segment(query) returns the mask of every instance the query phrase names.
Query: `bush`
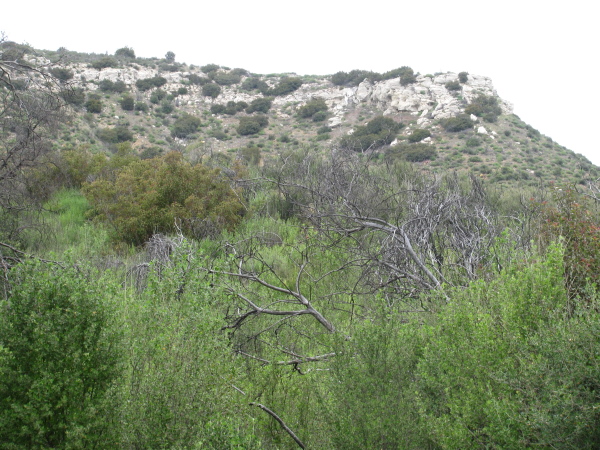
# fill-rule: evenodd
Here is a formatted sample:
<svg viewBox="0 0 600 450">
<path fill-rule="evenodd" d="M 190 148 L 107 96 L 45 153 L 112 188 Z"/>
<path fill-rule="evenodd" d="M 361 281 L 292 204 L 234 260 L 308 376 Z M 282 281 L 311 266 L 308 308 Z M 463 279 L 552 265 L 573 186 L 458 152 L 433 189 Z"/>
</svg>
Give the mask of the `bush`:
<svg viewBox="0 0 600 450">
<path fill-rule="evenodd" d="M 132 141 L 134 136 L 132 132 L 126 127 L 122 126 L 118 126 L 113 128 L 104 128 L 98 129 L 96 134 L 98 138 L 104 142 L 111 143 L 118 143 L 128 141 Z"/>
<path fill-rule="evenodd" d="M 327 105 L 323 99 L 319 98 L 313 98 L 304 105 L 298 109 L 298 115 L 302 118 L 307 118 L 312 117 L 315 113 L 323 111 L 327 112 L 328 108 Z"/>
<path fill-rule="evenodd" d="M 210 108 L 210 112 L 217 115 L 220 114 L 224 114 L 226 109 L 226 106 L 222 104 L 212 104 Z"/>
<path fill-rule="evenodd" d="M 104 448 L 103 435 L 110 430 L 112 408 L 108 406 L 107 393 L 120 374 L 122 357 L 121 336 L 115 308 L 116 287 L 80 262 L 75 266 L 32 262 L 17 266 L 6 273 L 11 287 L 7 299 L 0 301 L 0 433 L 4 448 Z"/>
<path fill-rule="evenodd" d="M 167 92 L 161 89 L 155 89 L 150 96 L 150 102 L 154 104 L 159 104 L 161 100 L 165 99 L 168 95 Z"/>
<path fill-rule="evenodd" d="M 450 81 L 445 84 L 445 88 L 449 91 L 459 91 L 463 88 L 462 87 L 459 81 L 455 80 L 454 81 Z"/>
<path fill-rule="evenodd" d="M 268 90 L 268 84 L 260 79 L 259 77 L 250 77 L 245 79 L 240 88 L 247 91 L 256 90 L 263 92 Z"/>
<path fill-rule="evenodd" d="M 409 162 L 421 162 L 436 159 L 437 153 L 434 147 L 427 144 L 414 143 L 412 144 L 401 144 L 390 148 L 386 153 L 386 157 L 399 158 Z"/>
<path fill-rule="evenodd" d="M 431 133 L 430 130 L 424 129 L 416 129 L 409 135 L 408 140 L 411 143 L 416 143 L 421 141 L 426 138 L 431 137 Z"/>
<path fill-rule="evenodd" d="M 442 127 L 447 131 L 452 132 L 457 132 L 471 128 L 476 124 L 470 119 L 469 115 L 465 114 L 462 114 L 455 117 L 450 118 L 442 120 L 441 123 Z"/>
<path fill-rule="evenodd" d="M 89 97 L 88 95 L 88 100 L 86 101 L 85 106 L 88 112 L 97 114 L 101 113 L 103 108 L 103 104 L 99 97 L 90 95 Z"/>
<path fill-rule="evenodd" d="M 391 143 L 395 139 L 397 132 L 401 129 L 402 124 L 395 122 L 393 119 L 382 116 L 378 116 L 371 120 L 364 126 L 357 126 L 353 134 L 342 138 L 340 142 L 341 146 L 348 149 L 362 152 L 369 149 L 375 149 Z"/>
<path fill-rule="evenodd" d="M 150 77 L 152 78 L 141 79 L 136 81 L 136 87 L 141 91 L 147 91 L 154 88 L 158 88 L 163 86 L 168 82 L 165 78 L 160 76 Z"/>
<path fill-rule="evenodd" d="M 211 83 L 203 85 L 202 88 L 202 93 L 203 95 L 208 97 L 215 98 L 219 96 L 221 92 L 221 87 L 215 83 Z"/>
<path fill-rule="evenodd" d="M 99 89 L 104 92 L 110 92 L 121 93 L 127 91 L 127 86 L 124 82 L 120 80 L 113 82 L 109 79 L 105 79 L 99 82 Z"/>
<path fill-rule="evenodd" d="M 191 84 L 198 85 L 202 86 L 211 82 L 210 78 L 204 77 L 202 77 L 196 74 L 191 74 L 187 76 Z"/>
<path fill-rule="evenodd" d="M 76 106 L 80 106 L 84 104 L 85 100 L 85 91 L 81 88 L 73 88 L 71 89 L 62 90 L 61 93 L 62 98 L 69 104 Z"/>
<path fill-rule="evenodd" d="M 115 57 L 134 59 L 136 58 L 135 52 L 134 52 L 133 48 L 129 47 L 123 47 L 115 51 Z"/>
<path fill-rule="evenodd" d="M 468 72 L 460 72 L 458 75 L 459 82 L 465 84 L 463 83 L 467 83 L 468 79 Z"/>
<path fill-rule="evenodd" d="M 255 146 L 251 146 L 240 149 L 240 153 L 241 157 L 249 164 L 255 165 L 259 164 L 261 157 L 261 153 L 259 148 Z"/>
<path fill-rule="evenodd" d="M 201 71 L 208 74 L 209 73 L 217 71 L 220 67 L 219 65 L 215 64 L 208 64 L 200 67 Z"/>
<path fill-rule="evenodd" d="M 256 112 L 267 113 L 270 109 L 272 105 L 273 100 L 269 97 L 261 97 L 251 101 L 250 105 L 246 108 L 246 112 L 250 114 L 251 113 Z"/>
<path fill-rule="evenodd" d="M 149 108 L 148 109 L 148 105 L 145 102 L 141 101 L 135 103 L 135 111 L 147 112 Z"/>
<path fill-rule="evenodd" d="M 314 122 L 321 122 L 327 119 L 328 115 L 328 112 L 326 111 L 319 111 L 314 114 L 313 113 L 312 120 Z"/>
<path fill-rule="evenodd" d="M 262 91 L 264 95 L 278 96 L 282 96 L 287 95 L 295 91 L 302 86 L 303 82 L 301 78 L 295 77 L 283 77 L 275 87 L 266 91 Z"/>
<path fill-rule="evenodd" d="M 176 119 L 172 126 L 171 133 L 173 137 L 181 138 L 185 138 L 194 133 L 200 128 L 201 124 L 200 119 L 187 113 L 183 113 L 181 116 Z"/>
<path fill-rule="evenodd" d="M 191 237 L 200 238 L 223 229 L 232 229 L 240 220 L 244 210 L 236 191 L 221 176 L 219 170 L 210 169 L 200 164 L 192 165 L 184 160 L 180 153 L 172 152 L 160 158 L 134 161 L 116 173 L 116 180 L 99 179 L 84 187 L 84 193 L 95 209 L 96 219 L 109 223 L 116 234 L 117 239 L 136 245 L 144 244 L 155 232 L 166 233 L 174 232 L 178 223 L 184 234 Z"/>
<path fill-rule="evenodd" d="M 377 73 L 371 71 L 359 70 L 353 70 L 348 73 L 342 71 L 338 72 L 331 77 L 331 81 L 334 85 L 341 86 L 356 86 L 368 78 L 372 81 L 378 81 L 381 79 L 381 75 Z"/>
<path fill-rule="evenodd" d="M 255 134 L 265 128 L 268 124 L 268 120 L 266 116 L 261 115 L 252 116 L 244 117 L 240 118 L 239 123 L 237 130 L 240 135 L 248 135 Z"/>
<path fill-rule="evenodd" d="M 70 69 L 64 68 L 55 67 L 51 69 L 50 70 L 51 75 L 61 81 L 67 81 L 73 78 L 74 74 Z"/>
<path fill-rule="evenodd" d="M 472 101 L 465 109 L 465 114 L 472 114 L 483 119 L 488 122 L 495 122 L 498 116 L 502 114 L 502 110 L 498 104 L 498 98 L 491 96 L 487 96 L 482 94 L 472 100 Z"/>
<path fill-rule="evenodd" d="M 212 72 L 211 77 L 216 83 L 222 86 L 227 86 L 239 83 L 241 80 L 241 75 L 237 74 L 218 71 L 219 72 Z"/>
<path fill-rule="evenodd" d="M 118 67 L 118 61 L 111 57 L 104 57 L 92 63 L 91 65 L 94 69 L 101 70 L 105 68 L 114 67 Z"/>
</svg>

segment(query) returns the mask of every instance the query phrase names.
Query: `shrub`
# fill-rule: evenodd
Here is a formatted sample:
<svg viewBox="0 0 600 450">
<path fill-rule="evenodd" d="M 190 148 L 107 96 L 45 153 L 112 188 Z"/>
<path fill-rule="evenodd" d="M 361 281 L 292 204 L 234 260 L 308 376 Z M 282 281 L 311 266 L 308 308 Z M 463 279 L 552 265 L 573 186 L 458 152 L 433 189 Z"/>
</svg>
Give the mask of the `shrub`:
<svg viewBox="0 0 600 450">
<path fill-rule="evenodd" d="M 413 143 L 411 144 L 401 144 L 390 148 L 386 153 L 386 157 L 399 158 L 409 162 L 421 162 L 435 159 L 437 155 L 435 148 L 431 145 L 418 143 Z"/>
<path fill-rule="evenodd" d="M 283 77 L 275 87 L 262 92 L 266 95 L 277 96 L 282 96 L 287 95 L 295 91 L 302 86 L 303 82 L 301 78 L 297 77 Z"/>
<path fill-rule="evenodd" d="M 459 91 L 463 88 L 462 87 L 459 81 L 455 80 L 454 81 L 450 81 L 445 84 L 445 88 L 449 91 Z"/>
<path fill-rule="evenodd" d="M 271 107 L 273 102 L 272 98 L 268 97 L 261 97 L 251 101 L 250 105 L 246 108 L 246 112 L 250 114 L 251 113 L 256 112 L 267 113 Z"/>
<path fill-rule="evenodd" d="M 167 83 L 167 80 L 163 77 L 159 76 L 155 76 L 150 78 L 142 79 L 136 81 L 136 87 L 141 91 L 146 91 L 155 88 L 161 87 Z"/>
<path fill-rule="evenodd" d="M 135 103 L 135 111 L 147 112 L 149 108 L 148 109 L 148 105 L 145 102 L 141 101 Z"/>
<path fill-rule="evenodd" d="M 255 146 L 251 146 L 240 149 L 240 153 L 241 157 L 249 164 L 255 165 L 259 164 L 261 157 L 261 153 L 259 148 Z"/>
<path fill-rule="evenodd" d="M 222 104 L 212 104 L 210 108 L 210 112 L 213 114 L 224 114 L 226 109 L 226 106 Z"/>
<path fill-rule="evenodd" d="M 97 114 L 101 113 L 103 108 L 103 104 L 99 97 L 98 97 L 94 95 L 89 95 L 87 100 L 85 104 L 85 106 L 88 112 Z"/>
<path fill-rule="evenodd" d="M 409 70 L 405 70 L 402 74 L 400 78 L 400 83 L 402 86 L 406 86 L 410 84 L 415 83 L 417 80 L 416 76 L 411 68 L 405 68 Z"/>
<path fill-rule="evenodd" d="M 411 143 L 415 143 L 419 142 L 428 137 L 431 137 L 431 133 L 430 130 L 424 129 L 416 129 L 409 135 L 408 140 Z"/>
<path fill-rule="evenodd" d="M 472 114 L 483 119 L 488 122 L 495 122 L 497 118 L 502 112 L 502 110 L 498 104 L 498 98 L 491 96 L 487 96 L 482 94 L 472 100 L 472 101 L 465 109 L 465 114 Z"/>
<path fill-rule="evenodd" d="M 259 77 L 250 77 L 245 79 L 241 86 L 241 89 L 248 91 L 254 90 L 258 90 L 262 92 L 268 90 L 268 84 L 260 79 Z"/>
<path fill-rule="evenodd" d="M 135 59 L 136 57 L 134 50 L 130 47 L 122 47 L 124 48 L 120 48 L 115 51 L 115 55 L 116 57 L 125 58 Z"/>
<path fill-rule="evenodd" d="M 208 97 L 215 98 L 219 96 L 221 92 L 221 87 L 215 83 L 211 82 L 202 86 L 202 93 L 203 95 Z"/>
<path fill-rule="evenodd" d="M 176 56 L 174 52 L 170 51 L 168 51 L 165 55 L 165 61 L 169 63 L 173 63 L 175 62 L 175 58 Z"/>
<path fill-rule="evenodd" d="M 181 138 L 185 138 L 194 133 L 200 128 L 201 124 L 200 119 L 187 113 L 183 113 L 181 116 L 176 119 L 172 126 L 171 133 L 173 137 Z"/>
<path fill-rule="evenodd" d="M 187 76 L 191 84 L 203 86 L 204 85 L 211 82 L 210 78 L 204 77 L 202 77 L 196 74 L 191 74 Z"/>
<path fill-rule="evenodd" d="M 249 74 L 249 73 L 246 69 L 240 68 L 235 68 L 230 71 L 230 74 L 241 76 L 248 76 Z"/>
<path fill-rule="evenodd" d="M 179 87 L 177 91 L 177 95 L 187 95 L 188 93 L 188 89 L 185 87 Z"/>
<path fill-rule="evenodd" d="M 459 82 L 464 84 L 465 83 L 468 81 L 468 72 L 460 72 L 458 75 Z"/>
<path fill-rule="evenodd" d="M 268 120 L 266 116 L 262 115 L 258 115 L 254 116 L 249 116 L 240 118 L 237 130 L 240 135 L 248 135 L 255 134 L 265 128 L 268 124 Z"/>
<path fill-rule="evenodd" d="M 167 92 L 161 89 L 156 89 L 158 90 L 153 91 L 151 95 L 150 96 L 150 102 L 154 104 L 159 104 L 161 100 L 165 99 L 168 95 Z"/>
<path fill-rule="evenodd" d="M 106 446 L 102 436 L 110 430 L 110 410 L 106 394 L 119 376 L 122 358 L 121 335 L 115 307 L 116 287 L 80 262 L 76 265 L 30 262 L 15 267 L 5 274 L 11 287 L 6 300 L 0 300 L 0 414 L 0 434 L 4 448 L 96 448 Z"/>
<path fill-rule="evenodd" d="M 348 73 L 342 71 L 338 72 L 331 77 L 331 81 L 334 85 L 341 86 L 356 86 L 368 78 L 372 81 L 378 81 L 381 79 L 381 75 L 377 73 L 371 71 L 359 70 L 353 70 Z"/>
<path fill-rule="evenodd" d="M 320 98 L 313 98 L 304 105 L 298 109 L 298 115 L 302 118 L 307 118 L 312 117 L 316 113 L 322 111 L 327 111 L 328 107 L 324 100 Z"/>
<path fill-rule="evenodd" d="M 200 69 L 205 73 L 209 73 L 217 71 L 220 67 L 219 65 L 215 64 L 206 64 L 208 65 L 201 66 Z"/>
<path fill-rule="evenodd" d="M 172 102 L 166 99 L 162 101 L 160 106 L 159 111 L 164 114 L 169 114 L 173 112 L 174 108 L 174 106 Z"/>
<path fill-rule="evenodd" d="M 118 61 L 111 57 L 104 57 L 96 61 L 91 64 L 94 69 L 101 70 L 105 68 L 114 67 L 118 67 Z"/>
<path fill-rule="evenodd" d="M 455 117 L 450 118 L 442 120 L 441 123 L 442 127 L 447 131 L 452 132 L 457 132 L 468 129 L 473 127 L 475 123 L 470 119 L 469 115 L 465 114 L 462 114 Z"/>
<path fill-rule="evenodd" d="M 127 86 L 124 82 L 120 80 L 113 82 L 109 79 L 105 79 L 99 82 L 99 89 L 104 92 L 110 92 L 121 93 L 127 91 Z"/>
<path fill-rule="evenodd" d="M 225 72 L 217 71 L 219 72 L 212 72 L 211 77 L 216 83 L 222 86 L 227 86 L 239 83 L 241 80 L 241 75 Z"/>
<path fill-rule="evenodd" d="M 61 93 L 62 98 L 69 104 L 76 106 L 80 106 L 84 104 L 85 100 L 85 91 L 81 88 L 73 88 L 71 89 L 62 90 Z"/>
<path fill-rule="evenodd" d="M 395 139 L 397 132 L 401 129 L 402 124 L 395 122 L 393 119 L 382 116 L 378 116 L 371 120 L 364 126 L 358 126 L 352 135 L 346 136 L 341 139 L 340 144 L 342 147 L 356 151 L 364 151 L 370 149 L 375 149 L 391 143 Z"/>
<path fill-rule="evenodd" d="M 133 133 L 126 127 L 122 126 L 118 126 L 113 128 L 103 128 L 99 129 L 96 133 L 97 137 L 104 142 L 111 143 L 118 143 L 133 140 Z"/>
<path fill-rule="evenodd" d="M 184 160 L 180 152 L 171 152 L 163 157 L 133 162 L 117 172 L 115 180 L 99 179 L 84 187 L 84 193 L 94 208 L 97 215 L 96 219 L 110 224 L 115 231 L 117 239 L 136 245 L 144 244 L 155 232 L 166 233 L 174 232 L 178 224 L 184 234 L 191 237 L 200 238 L 223 229 L 231 230 L 240 221 L 244 209 L 239 200 L 239 193 L 231 187 L 228 181 L 223 179 L 218 169 L 210 169 L 200 164 L 192 165 Z"/>
<path fill-rule="evenodd" d="M 74 74 L 70 69 L 64 68 L 55 67 L 51 69 L 50 70 L 51 75 L 61 81 L 67 81 L 73 78 Z"/>
<path fill-rule="evenodd" d="M 321 122 L 327 119 L 328 115 L 327 111 L 319 111 L 314 114 L 313 113 L 312 120 L 314 122 Z"/>
</svg>

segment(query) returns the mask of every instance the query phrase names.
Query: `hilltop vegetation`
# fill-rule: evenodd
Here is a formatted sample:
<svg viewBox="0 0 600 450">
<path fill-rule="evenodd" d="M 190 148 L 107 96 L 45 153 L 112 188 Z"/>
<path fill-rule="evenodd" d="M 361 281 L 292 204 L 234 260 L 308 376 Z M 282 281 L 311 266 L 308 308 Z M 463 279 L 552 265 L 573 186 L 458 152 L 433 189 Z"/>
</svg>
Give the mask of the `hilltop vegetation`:
<svg viewBox="0 0 600 450">
<path fill-rule="evenodd" d="M 7 448 L 408 448 L 597 448 L 600 444 L 600 300 L 600 231 L 598 169 L 522 122 L 491 91 L 487 81 L 467 73 L 422 76 L 406 66 L 381 74 L 356 70 L 327 77 L 259 75 L 210 63 L 200 67 L 179 63 L 172 51 L 163 58 L 141 59 L 125 46 L 110 56 L 41 51 L 9 42 L 0 42 L 1 145 L 0 186 L 0 442 Z M 388 102 L 407 88 L 419 106 Z"/>
</svg>

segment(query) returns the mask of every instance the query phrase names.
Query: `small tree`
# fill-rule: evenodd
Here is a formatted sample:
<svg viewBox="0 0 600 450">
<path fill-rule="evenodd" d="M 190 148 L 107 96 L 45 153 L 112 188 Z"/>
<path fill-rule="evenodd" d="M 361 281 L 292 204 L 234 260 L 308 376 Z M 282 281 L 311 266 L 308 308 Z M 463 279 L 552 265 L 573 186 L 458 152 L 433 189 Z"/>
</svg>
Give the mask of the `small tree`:
<svg viewBox="0 0 600 450">
<path fill-rule="evenodd" d="M 221 92 L 221 87 L 215 83 L 209 83 L 202 86 L 202 93 L 203 95 L 208 97 L 215 98 L 219 96 Z"/>
<path fill-rule="evenodd" d="M 170 51 L 168 51 L 165 55 L 165 60 L 169 63 L 173 63 L 175 62 L 175 58 L 176 56 L 174 52 Z"/>
<path fill-rule="evenodd" d="M 116 57 L 125 58 L 135 59 L 136 57 L 134 50 L 130 47 L 124 47 L 117 50 L 116 49 L 115 55 Z"/>
</svg>

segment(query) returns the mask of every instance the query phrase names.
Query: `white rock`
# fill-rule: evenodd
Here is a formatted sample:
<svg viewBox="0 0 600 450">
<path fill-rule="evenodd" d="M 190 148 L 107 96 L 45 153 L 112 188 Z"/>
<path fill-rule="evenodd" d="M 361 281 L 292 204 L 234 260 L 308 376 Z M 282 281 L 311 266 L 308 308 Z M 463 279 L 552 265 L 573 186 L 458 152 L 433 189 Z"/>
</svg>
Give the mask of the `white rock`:
<svg viewBox="0 0 600 450">
<path fill-rule="evenodd" d="M 487 130 L 483 126 L 479 126 L 477 129 L 477 133 L 482 134 L 488 134 Z"/>
</svg>

